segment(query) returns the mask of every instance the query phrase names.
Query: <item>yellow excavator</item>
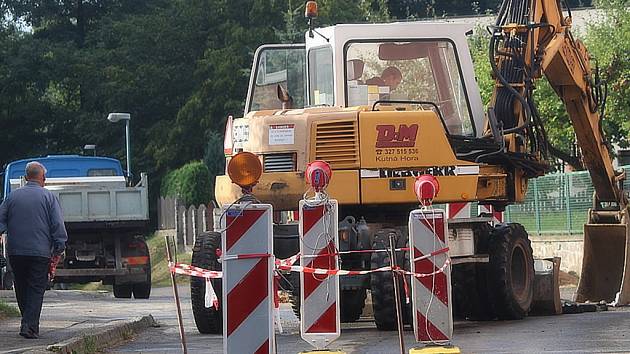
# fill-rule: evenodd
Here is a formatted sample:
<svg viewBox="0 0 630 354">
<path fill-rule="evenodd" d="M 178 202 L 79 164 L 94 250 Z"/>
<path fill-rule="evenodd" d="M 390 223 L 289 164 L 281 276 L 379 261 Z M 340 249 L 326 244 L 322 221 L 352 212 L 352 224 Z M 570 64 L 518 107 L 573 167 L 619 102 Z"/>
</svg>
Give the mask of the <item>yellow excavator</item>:
<svg viewBox="0 0 630 354">
<path fill-rule="evenodd" d="M 536 81 L 544 74 L 565 105 L 575 131 L 584 166 L 589 170 L 596 191 L 584 233 L 584 262 L 576 299 L 629 304 L 628 257 L 628 199 L 622 188 L 623 173 L 615 171 L 601 126 L 606 92 L 583 44 L 571 35 L 571 14 L 565 17 L 560 0 L 504 0 L 491 31 L 489 58 L 496 81 L 490 105 L 484 111 L 466 38 L 473 31 L 468 25 L 443 22 L 409 22 L 374 24 L 343 24 L 316 29 L 317 4 L 313 1 L 306 2 L 306 15 L 310 24 L 303 44 L 265 45 L 256 50 L 243 119 L 228 118 L 224 148 L 227 162 L 243 150 L 259 156 L 264 171 L 252 194 L 274 207 L 274 254 L 283 259 L 298 252 L 298 228 L 294 212 L 308 187 L 303 176 L 308 162 L 324 159 L 334 171 L 327 193 L 339 201 L 339 238 L 341 251 L 386 249 L 389 234 L 396 234 L 397 246 L 406 246 L 408 212 L 418 206 L 412 187 L 416 176 L 429 173 L 437 178 L 441 187 L 434 203 L 477 202 L 502 210 L 508 205 L 523 201 L 529 180 L 549 172 L 551 155 L 572 158 L 551 146 L 532 96 Z M 519 319 L 527 315 L 533 302 L 534 262 L 527 231 L 518 223 L 493 224 L 487 215 L 449 221 L 449 252 L 453 266 L 453 294 L 456 313 L 466 318 Z M 389 331 L 397 327 L 391 274 L 377 273 L 371 276 L 341 277 L 341 321 L 356 321 L 363 311 L 367 289 L 371 294 L 377 328 Z M 221 333 L 222 309 L 204 308 L 204 279 L 191 280 L 193 313 L 201 333 Z M 220 233 L 212 232 L 198 236 L 193 253 L 193 265 L 219 270 Z M 390 264 L 386 252 L 342 254 L 342 269 L 370 269 Z M 230 204 L 242 196 L 242 191 L 225 176 L 217 176 L 215 192 L 219 204 Z M 288 275 L 284 285 L 293 289 L 292 301 L 299 315 L 299 277 Z M 396 256 L 400 265 L 408 256 L 401 252 Z M 214 282 L 215 290 L 221 290 L 220 281 Z"/>
</svg>

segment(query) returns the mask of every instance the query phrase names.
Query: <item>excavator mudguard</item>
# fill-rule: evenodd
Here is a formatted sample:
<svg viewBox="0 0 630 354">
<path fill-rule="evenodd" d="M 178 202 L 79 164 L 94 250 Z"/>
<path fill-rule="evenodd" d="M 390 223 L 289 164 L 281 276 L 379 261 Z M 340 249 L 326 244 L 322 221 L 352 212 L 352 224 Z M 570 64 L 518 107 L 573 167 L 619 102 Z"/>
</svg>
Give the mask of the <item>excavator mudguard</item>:
<svg viewBox="0 0 630 354">
<path fill-rule="evenodd" d="M 603 223 L 589 223 L 584 225 L 584 244 L 582 272 L 579 282 L 576 298 L 576 302 L 598 302 L 603 300 L 616 306 L 626 305 L 630 304 L 630 276 L 628 267 L 630 267 L 630 229 L 628 225 L 629 216 L 627 209 L 622 211 L 621 222 L 613 224 Z"/>
</svg>

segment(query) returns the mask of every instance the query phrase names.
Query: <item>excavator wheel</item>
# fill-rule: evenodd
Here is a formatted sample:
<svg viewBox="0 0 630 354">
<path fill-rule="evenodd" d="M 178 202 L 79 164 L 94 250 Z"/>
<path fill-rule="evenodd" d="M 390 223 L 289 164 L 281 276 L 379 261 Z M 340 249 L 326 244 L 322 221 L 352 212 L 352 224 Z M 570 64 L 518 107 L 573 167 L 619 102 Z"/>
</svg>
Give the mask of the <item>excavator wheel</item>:
<svg viewBox="0 0 630 354">
<path fill-rule="evenodd" d="M 373 309 L 375 322 L 378 329 L 386 331 L 396 330 L 398 327 L 393 281 L 391 272 L 376 272 L 371 274 L 371 292 Z M 393 232 L 397 234 L 397 247 L 403 246 L 407 243 L 400 231 L 393 229 L 383 229 L 376 233 L 374 237 L 373 249 L 389 249 L 389 234 Z M 390 257 L 388 252 L 373 252 L 371 258 L 371 269 L 374 269 L 390 265 Z M 401 304 L 403 305 L 403 323 L 409 323 L 407 314 L 411 312 L 409 309 L 404 308 L 410 306 L 405 304 L 404 297 L 405 297 L 402 279 L 399 279 L 399 289 L 401 289 Z M 402 265 L 405 257 L 400 253 L 397 258 L 398 264 Z"/>
<path fill-rule="evenodd" d="M 452 270 L 453 298 L 453 313 L 456 318 L 480 321 L 491 320 L 496 317 L 490 298 L 488 286 L 488 277 L 487 264 L 475 263 L 462 264 L 454 265 Z"/>
<path fill-rule="evenodd" d="M 213 307 L 205 308 L 205 279 L 198 277 L 192 277 L 190 283 L 192 308 L 195 321 L 198 331 L 203 334 L 221 334 L 223 330 L 222 307 L 221 301 L 222 285 L 221 279 L 212 279 L 211 281 L 215 292 L 219 299 L 219 308 L 218 310 Z M 221 245 L 221 234 L 217 232 L 206 232 L 197 236 L 193 249 L 192 260 L 192 265 L 198 267 L 210 270 L 221 271 L 221 265 L 218 261 L 217 251 Z"/>
<path fill-rule="evenodd" d="M 297 318 L 300 319 L 300 309 L 301 305 L 300 290 L 301 292 L 300 283 L 300 273 L 292 272 L 286 277 L 289 282 L 291 286 L 289 293 L 289 300 L 293 311 Z"/>
<path fill-rule="evenodd" d="M 522 225 L 515 223 L 498 224 L 491 233 L 489 245 L 489 258 L 488 270 L 489 292 L 497 318 L 503 320 L 523 319 L 528 313 L 533 300 L 534 266 L 531 243 L 525 230 Z"/>
<path fill-rule="evenodd" d="M 464 263 L 452 266 L 453 306 L 453 312 L 455 317 L 463 319 L 474 320 L 491 320 L 497 317 L 490 299 L 490 294 L 487 263 Z M 475 247 L 477 253 L 484 254 L 488 254 L 488 247 L 490 236 L 494 229 L 490 224 L 484 223 L 476 226 L 474 230 L 476 242 Z"/>
<path fill-rule="evenodd" d="M 360 289 L 344 290 L 340 291 L 340 321 L 343 323 L 356 322 L 360 317 L 363 312 L 364 307 L 367 294 L 365 287 Z"/>
</svg>

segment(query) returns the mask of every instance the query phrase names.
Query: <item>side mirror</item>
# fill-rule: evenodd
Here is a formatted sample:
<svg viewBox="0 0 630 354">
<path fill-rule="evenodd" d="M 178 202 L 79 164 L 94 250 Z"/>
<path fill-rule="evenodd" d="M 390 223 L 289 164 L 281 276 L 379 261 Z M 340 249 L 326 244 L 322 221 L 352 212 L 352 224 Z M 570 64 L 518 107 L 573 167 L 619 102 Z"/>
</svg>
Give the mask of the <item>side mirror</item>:
<svg viewBox="0 0 630 354">
<path fill-rule="evenodd" d="M 282 109 L 291 109 L 293 104 L 293 99 L 290 95 L 287 90 L 282 87 L 282 85 L 278 84 L 277 87 L 277 95 L 278 99 L 282 102 Z"/>
</svg>

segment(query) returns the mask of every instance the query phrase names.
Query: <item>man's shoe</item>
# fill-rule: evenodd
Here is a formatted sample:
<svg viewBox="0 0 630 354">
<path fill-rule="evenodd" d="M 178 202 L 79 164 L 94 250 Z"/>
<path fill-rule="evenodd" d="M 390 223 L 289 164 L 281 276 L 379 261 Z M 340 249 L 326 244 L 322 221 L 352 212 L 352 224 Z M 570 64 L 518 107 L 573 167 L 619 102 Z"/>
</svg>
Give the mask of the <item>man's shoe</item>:
<svg viewBox="0 0 630 354">
<path fill-rule="evenodd" d="M 30 339 L 35 339 L 39 338 L 38 334 L 27 326 L 23 325 L 22 324 L 19 335 L 25 338 Z"/>
</svg>

